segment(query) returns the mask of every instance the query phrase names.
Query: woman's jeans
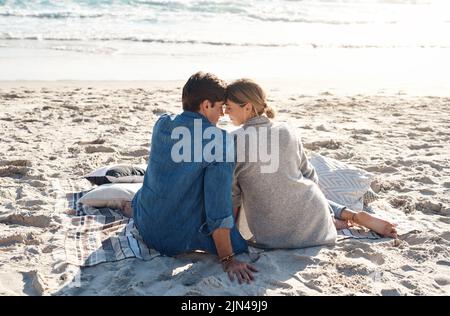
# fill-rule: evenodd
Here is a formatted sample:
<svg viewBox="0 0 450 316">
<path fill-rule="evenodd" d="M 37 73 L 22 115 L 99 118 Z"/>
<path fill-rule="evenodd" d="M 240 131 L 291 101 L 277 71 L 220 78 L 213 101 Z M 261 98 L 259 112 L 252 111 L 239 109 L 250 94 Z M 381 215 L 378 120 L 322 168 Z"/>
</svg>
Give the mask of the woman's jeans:
<svg viewBox="0 0 450 316">
<path fill-rule="evenodd" d="M 346 207 L 330 200 L 329 201 L 328 199 L 330 212 L 334 218 L 338 219 L 342 219 L 341 217 L 341 213 Z"/>
</svg>

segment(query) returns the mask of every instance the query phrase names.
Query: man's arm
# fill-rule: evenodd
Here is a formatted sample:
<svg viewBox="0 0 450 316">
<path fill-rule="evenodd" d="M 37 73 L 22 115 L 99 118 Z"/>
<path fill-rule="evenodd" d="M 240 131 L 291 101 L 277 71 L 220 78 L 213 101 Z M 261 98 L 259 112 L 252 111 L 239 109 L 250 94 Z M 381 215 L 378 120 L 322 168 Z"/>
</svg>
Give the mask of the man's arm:
<svg viewBox="0 0 450 316">
<path fill-rule="evenodd" d="M 236 276 L 239 283 L 245 282 L 249 283 L 254 280 L 253 273 L 259 271 L 253 265 L 240 261 L 234 258 L 234 254 L 232 248 L 230 237 L 230 229 L 222 228 L 217 228 L 212 234 L 213 239 L 215 244 L 219 259 L 223 266 L 224 271 L 228 273 L 230 280 L 233 281 Z"/>
<path fill-rule="evenodd" d="M 241 284 L 243 281 L 250 282 L 253 278 L 252 272 L 257 272 L 256 268 L 249 264 L 235 260 L 230 235 L 230 231 L 235 225 L 232 212 L 232 202 L 231 193 L 233 169 L 234 163 L 220 163 L 211 163 L 206 169 L 204 181 L 204 193 L 206 220 L 207 228 L 212 234 L 219 260 L 222 264 L 224 269 L 232 280 L 236 277 Z"/>
</svg>

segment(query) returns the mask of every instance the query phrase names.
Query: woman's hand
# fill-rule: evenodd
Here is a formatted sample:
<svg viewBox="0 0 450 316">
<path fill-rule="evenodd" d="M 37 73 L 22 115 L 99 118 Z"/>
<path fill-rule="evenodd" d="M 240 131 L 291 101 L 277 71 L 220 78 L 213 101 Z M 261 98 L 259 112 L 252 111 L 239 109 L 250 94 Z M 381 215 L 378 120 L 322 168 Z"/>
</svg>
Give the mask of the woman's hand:
<svg viewBox="0 0 450 316">
<path fill-rule="evenodd" d="M 256 267 L 252 265 L 245 262 L 242 262 L 238 260 L 233 258 L 233 259 L 227 262 L 223 263 L 223 270 L 228 273 L 229 278 L 233 282 L 235 276 L 238 280 L 239 284 L 245 282 L 249 283 L 254 280 L 253 273 L 258 271 Z"/>
</svg>

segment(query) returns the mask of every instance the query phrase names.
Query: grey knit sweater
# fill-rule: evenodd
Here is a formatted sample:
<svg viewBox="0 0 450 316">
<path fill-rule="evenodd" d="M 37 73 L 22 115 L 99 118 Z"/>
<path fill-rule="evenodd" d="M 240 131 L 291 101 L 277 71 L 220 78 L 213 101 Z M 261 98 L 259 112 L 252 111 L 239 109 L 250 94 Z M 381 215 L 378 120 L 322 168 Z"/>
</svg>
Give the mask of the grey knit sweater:
<svg viewBox="0 0 450 316">
<path fill-rule="evenodd" d="M 266 145 L 273 161 L 267 163 L 267 157 L 259 156 L 255 163 L 251 156 L 255 154 L 255 147 L 252 150 L 251 137 L 241 138 L 241 142 L 237 141 L 237 148 L 238 160 L 234 174 L 233 193 L 233 207 L 241 207 L 238 223 L 241 233 L 255 246 L 265 248 L 298 248 L 335 243 L 337 235 L 330 213 L 327 200 L 317 185 L 318 180 L 314 169 L 307 158 L 300 141 L 293 130 L 284 124 L 274 123 L 264 116 L 260 116 L 251 119 L 233 134 L 241 136 L 245 133 L 258 137 L 258 147 Z M 274 162 L 277 153 L 279 162 L 275 172 L 267 173 L 267 165 L 277 166 Z"/>
</svg>

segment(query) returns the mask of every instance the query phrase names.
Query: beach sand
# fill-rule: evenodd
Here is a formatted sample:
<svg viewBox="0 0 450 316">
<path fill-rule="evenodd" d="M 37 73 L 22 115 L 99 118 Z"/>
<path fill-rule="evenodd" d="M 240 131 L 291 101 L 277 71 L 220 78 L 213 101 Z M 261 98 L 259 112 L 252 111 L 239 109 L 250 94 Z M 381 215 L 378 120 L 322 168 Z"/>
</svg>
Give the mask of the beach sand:
<svg viewBox="0 0 450 316">
<path fill-rule="evenodd" d="M 267 86 L 270 103 L 278 109 L 278 118 L 296 128 L 308 153 L 317 152 L 369 171 L 376 175 L 371 187 L 382 196 L 371 205 L 379 215 L 398 224 L 401 235 L 399 239 L 360 240 L 350 239 L 340 241 L 333 247 L 316 247 L 304 249 L 263 251 L 254 264 L 261 270 L 251 285 L 230 282 L 213 255 L 192 254 L 176 257 L 157 257 L 150 261 L 129 259 L 82 269 L 54 259 L 53 254 L 61 250 L 54 238 L 64 230 L 62 208 L 58 206 L 61 191 L 88 189 L 92 186 L 81 176 L 98 167 L 116 163 L 145 163 L 153 124 L 163 112 L 179 113 L 181 109 L 181 82 L 19 82 L 0 82 L 0 295 L 450 295 L 450 97 L 414 96 L 404 94 L 340 95 L 327 91 L 312 93 Z M 67 282 L 76 277 L 80 281 L 78 286 L 67 286 Z M 249 260 L 249 255 L 237 256 L 243 260 Z M 229 123 L 224 122 L 219 126 L 229 128 Z"/>
</svg>

